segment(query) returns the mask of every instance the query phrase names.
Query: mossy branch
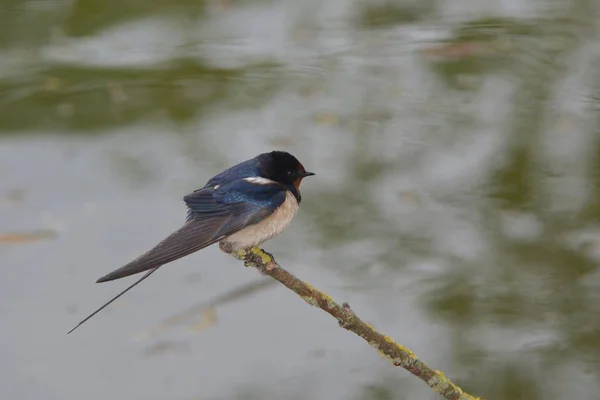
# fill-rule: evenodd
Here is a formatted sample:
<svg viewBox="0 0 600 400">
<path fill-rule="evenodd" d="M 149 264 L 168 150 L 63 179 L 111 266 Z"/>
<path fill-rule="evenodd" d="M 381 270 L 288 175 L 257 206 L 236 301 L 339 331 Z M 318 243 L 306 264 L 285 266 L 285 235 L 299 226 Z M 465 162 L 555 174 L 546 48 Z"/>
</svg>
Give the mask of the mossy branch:
<svg viewBox="0 0 600 400">
<path fill-rule="evenodd" d="M 432 369 L 423 362 L 419 360 L 413 352 L 397 343 L 389 337 L 377 331 L 370 325 L 362 321 L 351 309 L 347 303 L 340 305 L 327 295 L 296 277 L 281 267 L 270 254 L 259 248 L 255 247 L 249 249 L 233 252 L 222 246 L 222 250 L 243 261 L 245 265 L 257 268 L 260 272 L 273 278 L 294 292 L 309 304 L 320 308 L 337 319 L 340 326 L 354 333 L 362 338 L 381 355 L 395 366 L 401 367 L 421 379 L 430 387 L 448 400 L 484 400 L 468 394 L 448 379 L 442 372 Z"/>
</svg>

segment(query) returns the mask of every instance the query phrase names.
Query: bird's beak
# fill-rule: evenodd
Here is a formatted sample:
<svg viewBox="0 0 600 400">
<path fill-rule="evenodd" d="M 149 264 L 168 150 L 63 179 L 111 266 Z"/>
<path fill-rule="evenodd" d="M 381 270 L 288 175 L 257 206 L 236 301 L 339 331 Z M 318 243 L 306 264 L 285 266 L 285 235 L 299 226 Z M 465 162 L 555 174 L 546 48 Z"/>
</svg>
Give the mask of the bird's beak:
<svg viewBox="0 0 600 400">
<path fill-rule="evenodd" d="M 312 176 L 316 175 L 314 174 L 316 173 L 310 172 L 305 171 L 303 177 Z"/>
</svg>

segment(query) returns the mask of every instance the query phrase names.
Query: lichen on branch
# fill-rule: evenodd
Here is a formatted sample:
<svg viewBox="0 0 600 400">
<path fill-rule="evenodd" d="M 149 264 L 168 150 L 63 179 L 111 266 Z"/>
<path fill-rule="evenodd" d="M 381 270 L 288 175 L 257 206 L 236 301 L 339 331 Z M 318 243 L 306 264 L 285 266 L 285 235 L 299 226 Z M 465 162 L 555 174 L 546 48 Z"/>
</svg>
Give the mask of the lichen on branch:
<svg viewBox="0 0 600 400">
<path fill-rule="evenodd" d="M 284 269 L 277 263 L 272 255 L 257 247 L 233 252 L 221 246 L 222 250 L 244 262 L 244 265 L 257 268 L 261 273 L 269 276 L 278 281 L 301 297 L 307 304 L 320 308 L 335 318 L 341 327 L 361 337 L 383 357 L 389 361 L 395 366 L 401 367 L 419 378 L 435 391 L 448 400 L 484 400 L 466 393 L 459 387 L 448 379 L 442 372 L 432 369 L 423 362 L 419 360 L 413 352 L 397 343 L 389 337 L 379 332 L 373 327 L 360 319 L 354 312 L 347 303 L 339 304 L 329 296 L 298 278 Z"/>
</svg>

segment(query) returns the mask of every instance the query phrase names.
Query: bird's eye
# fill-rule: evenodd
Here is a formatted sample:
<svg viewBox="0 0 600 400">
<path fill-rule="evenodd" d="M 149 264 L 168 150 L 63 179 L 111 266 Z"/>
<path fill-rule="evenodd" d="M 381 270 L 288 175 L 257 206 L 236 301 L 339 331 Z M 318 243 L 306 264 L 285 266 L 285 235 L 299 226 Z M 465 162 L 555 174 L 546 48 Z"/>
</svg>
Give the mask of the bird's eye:
<svg viewBox="0 0 600 400">
<path fill-rule="evenodd" d="M 288 176 L 292 176 L 293 174 L 293 170 L 292 172 L 291 170 L 287 172 L 287 174 Z"/>
</svg>

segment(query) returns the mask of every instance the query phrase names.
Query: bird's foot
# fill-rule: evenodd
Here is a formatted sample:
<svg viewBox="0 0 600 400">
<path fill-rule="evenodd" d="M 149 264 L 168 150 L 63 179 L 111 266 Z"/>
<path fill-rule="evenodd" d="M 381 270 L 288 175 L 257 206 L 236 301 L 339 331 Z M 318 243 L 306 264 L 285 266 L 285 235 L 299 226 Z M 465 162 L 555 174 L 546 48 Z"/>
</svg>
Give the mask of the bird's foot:
<svg viewBox="0 0 600 400">
<path fill-rule="evenodd" d="M 263 266 L 267 266 L 269 270 L 274 268 L 273 265 L 276 265 L 272 254 L 258 247 L 252 247 L 244 249 L 235 250 L 231 244 L 222 240 L 219 244 L 219 248 L 224 252 L 244 262 L 245 267 L 256 267 L 258 263 Z"/>
<path fill-rule="evenodd" d="M 274 256 L 270 253 L 258 247 L 253 247 L 249 249 L 250 252 L 256 256 L 260 257 L 260 259 L 263 264 L 267 264 L 273 262 L 274 260 Z"/>
<path fill-rule="evenodd" d="M 273 255 L 263 249 L 257 247 L 253 247 L 245 251 L 251 256 L 246 258 L 246 259 L 250 258 L 250 262 L 248 264 L 252 266 L 258 266 L 255 264 L 260 264 L 260 267 L 265 268 L 263 269 L 259 268 L 263 274 L 268 273 L 279 267 L 275 260 Z"/>
<path fill-rule="evenodd" d="M 241 261 L 243 261 L 245 266 L 249 266 L 250 261 L 249 258 L 249 253 L 244 249 L 235 250 L 231 243 L 224 241 L 219 241 L 219 247 L 221 251 L 232 256 Z"/>
</svg>

